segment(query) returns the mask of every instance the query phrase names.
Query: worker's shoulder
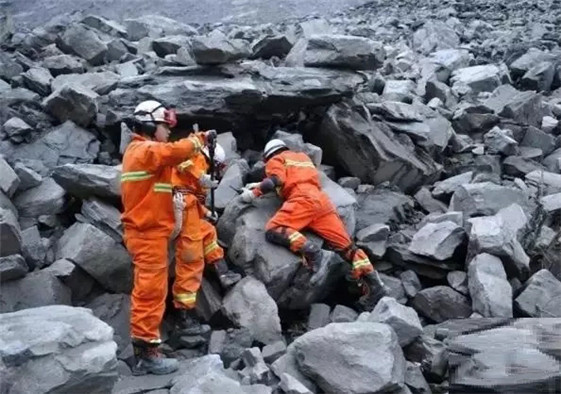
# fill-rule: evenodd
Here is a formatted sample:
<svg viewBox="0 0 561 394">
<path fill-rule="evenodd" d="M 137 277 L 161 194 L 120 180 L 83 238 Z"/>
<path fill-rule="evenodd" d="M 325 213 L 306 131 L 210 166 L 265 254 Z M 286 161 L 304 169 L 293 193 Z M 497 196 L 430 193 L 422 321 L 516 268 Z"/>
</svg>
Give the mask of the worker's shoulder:
<svg viewBox="0 0 561 394">
<path fill-rule="evenodd" d="M 280 157 L 284 160 L 293 160 L 305 162 L 307 161 L 311 161 L 311 158 L 306 154 L 307 153 L 288 150 L 287 151 L 281 152 Z"/>
</svg>

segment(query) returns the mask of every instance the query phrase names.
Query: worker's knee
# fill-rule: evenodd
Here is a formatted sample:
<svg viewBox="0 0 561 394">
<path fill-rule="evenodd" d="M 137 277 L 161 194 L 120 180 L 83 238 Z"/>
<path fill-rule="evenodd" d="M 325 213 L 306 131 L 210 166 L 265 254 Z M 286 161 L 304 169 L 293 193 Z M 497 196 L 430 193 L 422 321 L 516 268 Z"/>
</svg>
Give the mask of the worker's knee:
<svg viewBox="0 0 561 394">
<path fill-rule="evenodd" d="M 135 276 L 133 293 L 136 299 L 161 301 L 161 299 L 165 299 L 167 292 L 167 269 L 155 269 L 151 270 L 147 269 L 142 269 L 135 272 Z"/>
<path fill-rule="evenodd" d="M 286 247 L 290 247 L 290 241 L 287 233 L 285 228 L 280 227 L 277 227 L 266 230 L 265 235 L 266 239 L 270 242 L 278 245 Z"/>
</svg>

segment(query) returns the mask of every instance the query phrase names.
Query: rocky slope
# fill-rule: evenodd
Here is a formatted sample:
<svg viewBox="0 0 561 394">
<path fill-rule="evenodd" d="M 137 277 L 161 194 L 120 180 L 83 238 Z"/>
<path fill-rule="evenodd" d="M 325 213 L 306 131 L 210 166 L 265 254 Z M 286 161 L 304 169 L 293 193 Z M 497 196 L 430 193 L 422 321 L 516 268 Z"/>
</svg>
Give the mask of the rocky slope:
<svg viewBox="0 0 561 394">
<path fill-rule="evenodd" d="M 13 31 L 7 23 L 0 28 L 0 280 L 0 327 L 10 335 L 0 344 L 2 392 L 88 391 L 124 393 L 167 392 L 303 393 L 316 392 L 375 393 L 484 392 L 558 392 L 561 388 L 561 357 L 558 332 L 561 325 L 561 261 L 559 255 L 559 213 L 561 209 L 561 80 L 558 2 L 436 2 L 376 1 L 323 19 L 309 18 L 264 25 L 223 24 L 192 26 L 161 17 L 142 17 L 115 22 L 98 16 L 63 15 L 30 31 Z M 131 260 L 122 243 L 120 216 L 120 157 L 130 134 L 126 121 L 137 102 L 151 98 L 176 107 L 179 114 L 178 136 L 185 136 L 196 122 L 202 128 L 216 128 L 228 153 L 229 167 L 215 198 L 222 217 L 217 227 L 230 264 L 247 278 L 225 294 L 210 273 L 204 280 L 197 310 L 213 330 L 208 337 L 175 337 L 166 318 L 166 352 L 182 359 L 181 371 L 170 377 L 130 377 L 131 350 L 128 324 Z M 260 178 L 263 167 L 259 151 L 273 135 L 308 153 L 323 171 L 322 182 L 354 238 L 366 249 L 393 292 L 370 313 L 355 309 L 356 286 L 344 280 L 348 267 L 333 253 L 328 274 L 312 285 L 297 256 L 266 242 L 262 228 L 281 202 L 271 195 L 248 207 L 240 202 L 232 188 Z M 43 374 L 56 367 L 60 374 Z"/>
</svg>

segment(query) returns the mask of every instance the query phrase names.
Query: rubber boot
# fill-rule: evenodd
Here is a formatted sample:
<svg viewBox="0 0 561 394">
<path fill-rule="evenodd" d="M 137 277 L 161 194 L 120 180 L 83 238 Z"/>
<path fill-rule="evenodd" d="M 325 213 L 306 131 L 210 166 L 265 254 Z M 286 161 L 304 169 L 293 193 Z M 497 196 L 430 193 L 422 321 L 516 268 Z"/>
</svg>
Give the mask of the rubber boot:
<svg viewBox="0 0 561 394">
<path fill-rule="evenodd" d="M 217 273 L 220 283 L 223 289 L 227 289 L 229 288 L 241 280 L 241 275 L 232 271 L 230 271 L 228 267 L 226 262 L 222 259 L 215 263 L 215 269 Z"/>
<path fill-rule="evenodd" d="M 210 330 L 210 326 L 201 324 L 195 309 L 182 309 L 178 311 L 178 320 L 176 326 L 177 334 L 182 335 L 190 336 L 201 335 L 207 334 Z"/>
<path fill-rule="evenodd" d="M 133 341 L 133 348 L 135 360 L 135 365 L 132 369 L 132 373 L 136 376 L 149 374 L 160 375 L 165 375 L 170 374 L 178 370 L 178 363 L 177 359 L 171 358 L 166 358 L 161 352 L 158 346 L 139 341 Z"/>
<path fill-rule="evenodd" d="M 380 299 L 389 294 L 389 289 L 382 281 L 377 271 L 373 271 L 368 274 L 360 278 L 360 280 L 363 290 L 363 294 L 358 301 L 360 306 L 366 311 L 372 311 Z"/>
<path fill-rule="evenodd" d="M 326 276 L 328 267 L 329 257 L 328 255 L 322 252 L 321 248 L 307 240 L 300 251 L 303 254 L 309 269 L 314 273 L 310 279 L 311 285 L 316 283 Z"/>
</svg>

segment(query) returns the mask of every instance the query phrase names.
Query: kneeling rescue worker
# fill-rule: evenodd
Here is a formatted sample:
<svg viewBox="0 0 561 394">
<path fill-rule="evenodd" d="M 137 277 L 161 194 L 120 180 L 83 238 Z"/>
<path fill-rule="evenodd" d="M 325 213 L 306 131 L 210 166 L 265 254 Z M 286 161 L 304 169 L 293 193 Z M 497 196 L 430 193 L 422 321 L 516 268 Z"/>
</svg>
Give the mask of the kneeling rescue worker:
<svg viewBox="0 0 561 394">
<path fill-rule="evenodd" d="M 201 285 L 205 263 L 212 265 L 217 273 L 221 285 L 225 290 L 241 280 L 241 275 L 230 271 L 224 258 L 223 249 L 218 245 L 216 229 L 213 225 L 217 220 L 217 214 L 205 207 L 205 203 L 208 190 L 218 186 L 218 181 L 207 173 L 211 167 L 211 160 L 214 160 L 214 171 L 221 179 L 221 173 L 224 169 L 226 156 L 223 147 L 216 143 L 212 159 L 208 147 L 204 147 L 200 153 L 174 167 L 172 175 L 172 183 L 175 195 L 174 200 L 181 199 L 183 208 L 177 203 L 176 222 L 181 224 L 176 242 L 176 276 L 173 289 L 174 305 L 179 311 L 178 332 L 183 335 L 199 335 L 207 333 L 209 328 L 200 324 L 195 308 L 197 293 Z"/>
<path fill-rule="evenodd" d="M 282 140 L 274 139 L 265 144 L 264 154 L 266 178 L 261 182 L 242 189 L 241 197 L 244 202 L 250 203 L 256 198 L 275 189 L 284 200 L 282 207 L 270 220 L 266 226 L 266 237 L 268 241 L 284 246 L 294 252 L 302 255 L 308 267 L 315 273 L 311 281 L 327 272 L 327 262 L 320 248 L 307 239 L 300 231 L 304 229 L 309 229 L 321 236 L 340 256 L 352 265 L 351 276 L 361 284 L 363 294 L 358 303 L 366 310 L 372 310 L 375 304 L 389 292 L 363 250 L 356 247 L 350 238 L 343 223 L 326 193 L 322 191 L 318 172 L 310 158 L 304 153 L 290 151 Z"/>
<path fill-rule="evenodd" d="M 146 101 L 139 104 L 134 111 L 133 128 L 133 137 L 123 156 L 121 186 L 124 211 L 122 217 L 124 229 L 124 242 L 132 257 L 134 268 L 134 283 L 131 298 L 131 332 L 136 362 L 133 373 L 137 375 L 149 373 L 158 374 L 168 374 L 178 369 L 177 359 L 165 358 L 158 348 L 161 342 L 159 329 L 164 312 L 168 286 L 168 244 L 174 225 L 174 217 L 171 180 L 173 167 L 200 152 L 204 145 L 211 143 L 216 137 L 216 132 L 197 133 L 173 143 L 168 142 L 170 131 L 177 123 L 174 111 L 167 109 L 157 101 Z"/>
</svg>

